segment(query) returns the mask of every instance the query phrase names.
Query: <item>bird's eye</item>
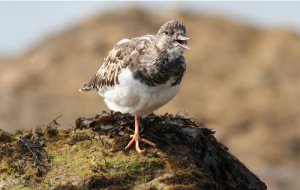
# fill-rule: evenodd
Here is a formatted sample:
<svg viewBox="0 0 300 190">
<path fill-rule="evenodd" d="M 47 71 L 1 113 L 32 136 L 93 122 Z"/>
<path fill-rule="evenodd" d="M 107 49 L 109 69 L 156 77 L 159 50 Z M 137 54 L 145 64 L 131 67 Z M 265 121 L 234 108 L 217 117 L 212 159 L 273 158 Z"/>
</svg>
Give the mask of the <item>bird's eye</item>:
<svg viewBox="0 0 300 190">
<path fill-rule="evenodd" d="M 170 33 L 166 32 L 164 33 L 167 35 Z"/>
</svg>

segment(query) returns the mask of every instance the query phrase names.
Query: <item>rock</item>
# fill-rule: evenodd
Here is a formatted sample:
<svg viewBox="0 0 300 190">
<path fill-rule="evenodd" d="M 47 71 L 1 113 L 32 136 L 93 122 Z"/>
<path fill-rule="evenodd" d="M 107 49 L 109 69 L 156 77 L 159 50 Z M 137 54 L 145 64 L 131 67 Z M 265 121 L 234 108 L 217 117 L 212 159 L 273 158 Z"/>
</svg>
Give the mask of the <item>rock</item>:
<svg viewBox="0 0 300 190">
<path fill-rule="evenodd" d="M 123 150 L 129 140 L 129 136 L 133 131 L 133 117 L 127 114 L 104 112 L 91 118 L 80 117 L 76 121 L 75 129 L 62 130 L 57 128 L 59 124 L 55 120 L 46 125 L 41 125 L 37 130 L 20 134 L 10 135 L 15 139 L 20 135 L 35 144 L 40 141 L 46 142 L 43 149 L 50 157 L 50 162 L 47 167 L 43 166 L 34 166 L 32 153 L 21 152 L 20 145 L 20 140 L 11 141 L 0 145 L 1 151 L 7 153 L 2 155 L 0 162 L 0 170 L 1 188 L 16 188 L 23 189 L 27 188 L 52 189 L 159 189 L 252 189 L 262 190 L 267 186 L 235 157 L 229 153 L 227 148 L 216 140 L 213 132 L 198 121 L 177 115 L 166 114 L 162 116 L 150 115 L 141 119 L 141 135 L 157 144 L 156 149 L 143 144 L 144 153 L 138 154 L 133 148 L 127 151 Z M 49 135 L 48 133 L 51 128 L 57 129 L 57 133 Z M 11 151 L 3 151 L 8 149 Z"/>
</svg>

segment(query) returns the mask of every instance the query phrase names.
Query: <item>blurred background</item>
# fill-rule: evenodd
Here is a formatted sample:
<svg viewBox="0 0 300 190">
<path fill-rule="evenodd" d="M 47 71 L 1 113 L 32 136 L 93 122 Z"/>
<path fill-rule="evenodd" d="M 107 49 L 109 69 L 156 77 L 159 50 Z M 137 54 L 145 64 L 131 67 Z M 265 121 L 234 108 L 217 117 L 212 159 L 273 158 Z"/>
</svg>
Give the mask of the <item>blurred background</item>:
<svg viewBox="0 0 300 190">
<path fill-rule="evenodd" d="M 167 105 L 158 110 L 156 114 L 188 112 L 189 116 L 201 120 L 210 128 L 216 131 L 216 137 L 229 148 L 232 153 L 244 163 L 268 185 L 269 189 L 300 189 L 300 183 L 300 27 L 300 2 L 129 2 L 0 2 L 0 129 L 11 132 L 20 129 L 29 129 L 41 124 L 47 123 L 59 115 L 64 115 L 59 121 L 65 128 L 73 126 L 76 118 L 82 116 L 90 117 L 107 109 L 102 100 L 96 93 L 79 93 L 78 89 L 92 77 L 99 67 L 105 55 L 117 41 L 123 38 L 130 38 L 146 34 L 155 34 L 160 26 L 168 20 L 176 19 L 184 22 L 187 28 L 187 35 L 192 38 L 189 45 L 191 51 L 186 52 L 187 70 L 180 93 Z"/>
</svg>

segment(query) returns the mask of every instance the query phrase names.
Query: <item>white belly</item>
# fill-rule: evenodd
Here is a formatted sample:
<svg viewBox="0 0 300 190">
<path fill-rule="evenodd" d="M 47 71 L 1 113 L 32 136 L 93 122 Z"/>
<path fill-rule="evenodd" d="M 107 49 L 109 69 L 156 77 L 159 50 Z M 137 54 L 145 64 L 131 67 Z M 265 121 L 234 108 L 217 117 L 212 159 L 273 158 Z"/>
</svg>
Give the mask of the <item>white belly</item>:
<svg viewBox="0 0 300 190">
<path fill-rule="evenodd" d="M 165 85 L 161 85 L 154 87 L 150 87 L 136 80 L 134 80 L 132 74 L 129 69 L 124 69 L 119 76 L 119 84 L 113 87 L 106 89 L 102 89 L 97 92 L 103 97 L 106 104 L 110 110 L 117 111 L 124 113 L 128 113 L 142 115 L 150 114 L 151 113 L 175 97 L 179 90 L 180 84 L 175 86 Z"/>
</svg>

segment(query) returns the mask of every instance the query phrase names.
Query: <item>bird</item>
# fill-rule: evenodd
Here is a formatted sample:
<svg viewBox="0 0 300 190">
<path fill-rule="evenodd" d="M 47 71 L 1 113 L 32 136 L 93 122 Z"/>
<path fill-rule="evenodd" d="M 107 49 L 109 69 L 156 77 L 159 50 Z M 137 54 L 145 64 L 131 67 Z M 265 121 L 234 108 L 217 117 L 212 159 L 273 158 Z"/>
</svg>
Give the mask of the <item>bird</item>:
<svg viewBox="0 0 300 190">
<path fill-rule="evenodd" d="M 128 39 L 123 39 L 118 42 L 114 46 L 106 55 L 100 67 L 88 83 L 84 84 L 80 91 L 91 91 L 96 90 L 99 95 L 103 98 L 106 105 L 110 110 L 118 112 L 130 114 L 134 116 L 135 126 L 134 134 L 130 136 L 131 140 L 124 149 L 129 149 L 135 142 L 135 150 L 141 154 L 140 141 L 154 147 L 157 145 L 146 139 L 140 137 L 140 118 L 148 115 L 168 102 L 175 97 L 179 90 L 181 85 L 182 79 L 186 69 L 186 63 L 183 54 L 186 50 L 190 50 L 186 43 L 191 39 L 186 36 L 186 27 L 181 21 L 171 20 L 163 24 L 155 35 L 145 35 Z"/>
</svg>

